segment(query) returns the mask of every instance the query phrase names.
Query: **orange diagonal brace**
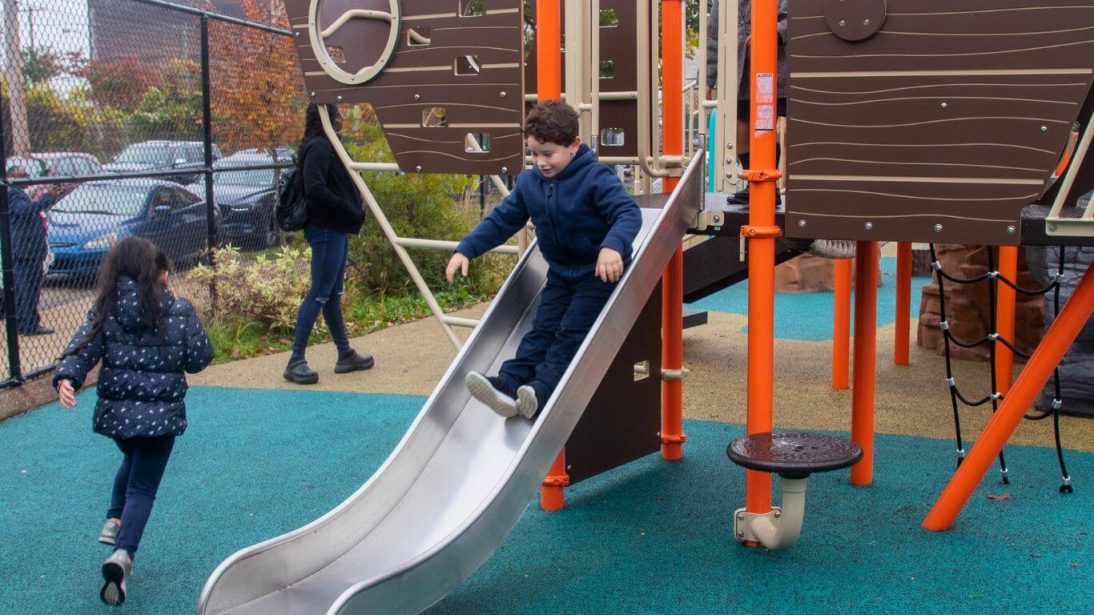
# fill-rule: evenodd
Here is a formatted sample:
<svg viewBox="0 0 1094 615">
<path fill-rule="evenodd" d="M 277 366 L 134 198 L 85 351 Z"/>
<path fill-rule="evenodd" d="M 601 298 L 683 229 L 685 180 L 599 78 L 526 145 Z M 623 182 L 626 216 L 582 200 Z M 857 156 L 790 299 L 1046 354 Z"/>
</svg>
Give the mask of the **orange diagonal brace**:
<svg viewBox="0 0 1094 615">
<path fill-rule="evenodd" d="M 1094 266 L 1087 269 L 1079 284 L 1016 380 L 998 410 L 994 413 L 965 460 L 960 465 L 922 524 L 928 530 L 939 531 L 948 529 L 952 524 L 1048 379 L 1051 374 L 1094 311 Z"/>
</svg>

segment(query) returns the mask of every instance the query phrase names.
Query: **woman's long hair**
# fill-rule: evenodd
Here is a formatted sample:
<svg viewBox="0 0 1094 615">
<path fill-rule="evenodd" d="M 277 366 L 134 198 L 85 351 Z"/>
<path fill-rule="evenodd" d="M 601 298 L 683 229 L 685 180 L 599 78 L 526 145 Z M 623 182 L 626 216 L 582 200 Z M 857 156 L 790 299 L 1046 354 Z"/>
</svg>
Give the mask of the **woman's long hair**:
<svg viewBox="0 0 1094 615">
<path fill-rule="evenodd" d="M 306 143 L 313 138 L 318 137 L 322 137 L 326 138 L 319 112 L 319 105 L 315 103 L 308 104 L 305 116 L 305 123 L 304 132 L 297 151 L 296 162 L 298 169 L 303 169 L 304 150 Z M 333 104 L 325 104 L 329 117 L 333 117 L 337 112 L 337 107 Z"/>
<path fill-rule="evenodd" d="M 160 277 L 163 272 L 171 270 L 171 264 L 165 253 L 149 240 L 138 237 L 129 237 L 115 244 L 103 260 L 99 271 L 96 297 L 94 301 L 94 317 L 91 328 L 84 339 L 63 354 L 62 358 L 80 352 L 101 334 L 106 320 L 114 306 L 119 278 L 125 276 L 135 281 L 138 287 L 139 304 L 141 319 L 150 330 L 162 333 L 164 316 L 163 300 L 167 291 L 160 282 Z"/>
</svg>

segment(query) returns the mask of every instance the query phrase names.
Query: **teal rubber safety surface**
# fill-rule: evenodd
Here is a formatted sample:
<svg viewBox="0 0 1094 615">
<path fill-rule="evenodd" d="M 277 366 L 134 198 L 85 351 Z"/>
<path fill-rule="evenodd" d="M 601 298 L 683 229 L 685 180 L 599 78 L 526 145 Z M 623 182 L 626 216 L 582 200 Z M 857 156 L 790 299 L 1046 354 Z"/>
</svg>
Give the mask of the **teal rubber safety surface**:
<svg viewBox="0 0 1094 615">
<path fill-rule="evenodd" d="M 740 425 L 685 421 L 684 460 L 670 464 L 652 455 L 567 489 L 565 511 L 546 514 L 534 502 L 493 557 L 431 613 L 954 613 L 1083 613 L 1094 601 L 1094 454 L 1066 451 L 1076 493 L 1063 496 L 1053 449 L 1033 447 L 1007 447 L 1011 486 L 1000 485 L 997 470 L 989 473 L 950 532 L 932 533 L 918 527 L 955 467 L 952 442 L 885 434 L 877 437 L 874 486 L 850 487 L 847 470 L 814 475 L 809 482 L 804 529 L 797 545 L 781 553 L 742 547 L 731 538 L 731 514 L 744 503 L 743 472 L 725 457 L 726 444 L 744 432 Z M 66 413 L 56 403 L 0 424 L 0 555 L 5 580 L 0 586 L 0 614 L 72 614 L 122 612 L 149 614 L 191 614 L 206 577 L 231 552 L 314 521 L 357 489 L 386 458 L 424 403 L 423 397 L 387 395 L 194 387 L 188 397 L 190 429 L 178 440 L 136 560 L 126 603 L 120 610 L 99 603 L 100 565 L 111 549 L 96 542 L 120 455 L 111 441 L 90 431 L 94 392 L 82 392 L 76 412 Z"/>
<path fill-rule="evenodd" d="M 810 293 L 779 293 L 775 295 L 775 321 L 774 336 L 779 339 L 813 341 L 831 340 L 833 333 L 833 314 L 834 296 L 832 292 Z M 747 315 L 748 299 L 748 282 L 746 280 L 688 305 L 694 309 Z M 878 287 L 877 326 L 884 326 L 894 322 L 896 302 L 895 289 L 896 257 L 882 257 L 882 285 Z M 912 277 L 910 313 L 913 317 L 917 316 L 922 287 L 932 282 L 930 276 Z M 852 327 L 854 317 L 852 308 Z M 744 333 L 748 327 L 742 327 Z"/>
</svg>

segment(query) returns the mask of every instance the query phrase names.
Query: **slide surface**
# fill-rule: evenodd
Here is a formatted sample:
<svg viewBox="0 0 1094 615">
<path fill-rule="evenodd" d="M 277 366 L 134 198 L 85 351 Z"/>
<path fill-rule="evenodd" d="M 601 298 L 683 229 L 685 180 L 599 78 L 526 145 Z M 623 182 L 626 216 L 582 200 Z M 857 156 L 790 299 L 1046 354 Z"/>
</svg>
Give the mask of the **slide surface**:
<svg viewBox="0 0 1094 615">
<path fill-rule="evenodd" d="M 472 574 L 500 545 L 532 501 L 551 464 L 567 440 L 696 213 L 704 194 L 703 153 L 698 153 L 662 209 L 643 209 L 643 227 L 636 239 L 634 259 L 554 393 L 534 422 L 519 418 L 505 420 L 469 396 L 463 381 L 469 371 L 494 373 L 503 360 L 512 356 L 522 336 L 530 327 L 548 268 L 535 245 L 525 254 L 395 450 L 367 482 L 339 506 L 304 527 L 235 553 L 218 566 L 203 588 L 196 613 L 300 614 L 331 613 L 417 613 L 437 602 Z"/>
</svg>

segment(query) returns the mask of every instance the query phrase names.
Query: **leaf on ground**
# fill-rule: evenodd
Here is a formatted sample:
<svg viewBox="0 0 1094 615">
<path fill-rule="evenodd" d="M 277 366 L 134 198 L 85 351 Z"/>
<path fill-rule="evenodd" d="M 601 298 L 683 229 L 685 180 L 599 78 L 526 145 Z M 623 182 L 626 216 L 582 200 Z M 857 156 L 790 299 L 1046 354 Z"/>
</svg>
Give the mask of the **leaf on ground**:
<svg viewBox="0 0 1094 615">
<path fill-rule="evenodd" d="M 988 499 L 994 501 L 1005 501 L 1010 499 L 1010 495 L 1006 493 L 1000 494 L 993 494 L 989 493 L 987 496 Z"/>
</svg>

